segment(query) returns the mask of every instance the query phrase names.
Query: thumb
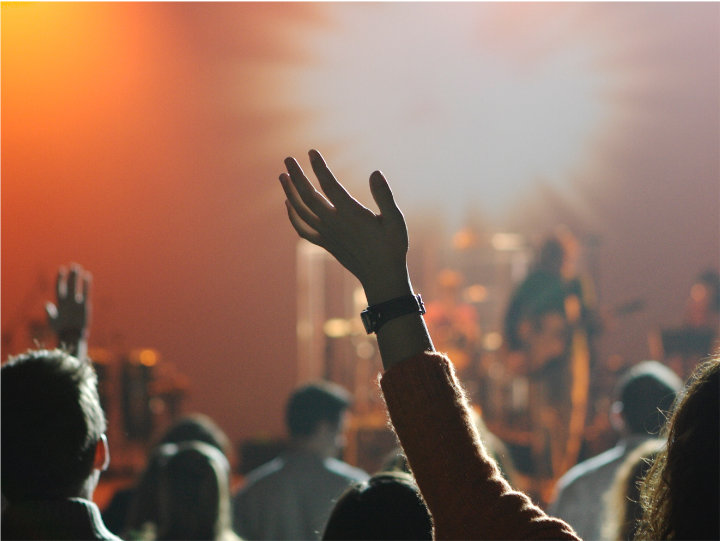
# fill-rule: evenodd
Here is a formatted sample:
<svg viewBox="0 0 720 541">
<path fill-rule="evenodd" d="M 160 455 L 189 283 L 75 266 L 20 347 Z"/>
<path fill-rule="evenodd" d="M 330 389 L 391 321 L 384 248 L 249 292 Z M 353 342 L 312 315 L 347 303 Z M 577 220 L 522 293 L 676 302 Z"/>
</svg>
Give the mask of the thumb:
<svg viewBox="0 0 720 541">
<path fill-rule="evenodd" d="M 387 181 L 380 171 L 375 171 L 370 177 L 370 189 L 373 197 L 380 211 L 381 215 L 387 219 L 398 219 L 403 221 L 403 216 L 400 210 L 395 203 L 393 194 Z"/>
</svg>

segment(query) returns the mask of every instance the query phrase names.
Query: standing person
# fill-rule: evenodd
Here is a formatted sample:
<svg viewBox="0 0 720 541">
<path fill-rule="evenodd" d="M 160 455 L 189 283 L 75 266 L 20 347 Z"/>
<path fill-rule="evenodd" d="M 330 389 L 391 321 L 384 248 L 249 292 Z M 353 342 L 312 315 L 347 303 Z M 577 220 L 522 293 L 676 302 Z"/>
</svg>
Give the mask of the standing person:
<svg viewBox="0 0 720 541">
<path fill-rule="evenodd" d="M 423 497 L 433 517 L 435 539 L 578 539 L 571 527 L 562 521 L 548 516 L 524 494 L 513 490 L 503 478 L 495 462 L 488 454 L 471 419 L 470 408 L 449 358 L 436 352 L 422 317 L 424 310 L 421 298 L 414 293 L 407 268 L 408 233 L 404 218 L 382 173 L 377 171 L 370 176 L 370 190 L 379 208 L 377 214 L 356 201 L 336 179 L 319 153 L 312 149 L 309 161 L 325 195 L 314 188 L 294 158 L 285 159 L 286 172 L 280 175 L 290 222 L 301 237 L 327 250 L 361 282 L 370 306 L 361 314 L 367 333 L 376 333 L 384 371 L 380 382 L 390 417 Z"/>
<path fill-rule="evenodd" d="M 351 483 L 366 481 L 368 474 L 335 458 L 343 446 L 343 428 L 345 415 L 350 403 L 349 393 L 339 386 L 328 382 L 318 382 L 301 386 L 292 393 L 286 407 L 286 424 L 290 439 L 290 448 L 288 452 L 248 473 L 246 484 L 234 498 L 234 528 L 241 537 L 248 540 L 265 539 L 285 539 L 302 540 L 319 538 L 335 501 Z"/>
<path fill-rule="evenodd" d="M 578 274 L 579 243 L 569 230 L 560 226 L 540 247 L 535 264 L 527 276 L 518 286 L 513 293 L 505 315 L 504 330 L 510 366 L 522 367 L 519 375 L 527 378 L 529 392 L 526 407 L 533 437 L 531 450 L 533 462 L 528 469 L 541 483 L 541 489 L 546 499 L 556 478 L 576 463 L 582 443 L 587 409 L 593 340 L 599 329 L 599 320 L 595 311 L 591 309 L 593 293 L 587 278 Z"/>
<path fill-rule="evenodd" d="M 619 381 L 616 392 L 616 402 L 612 405 L 611 424 L 622 437 L 614 447 L 573 467 L 561 477 L 556 486 L 556 497 L 550 508 L 550 513 L 567 521 L 582 538 L 590 540 L 601 539 L 605 514 L 603 510 L 603 496 L 610 488 L 618 470 L 628 456 L 639 446 L 653 437 L 657 437 L 665 421 L 664 413 L 669 411 L 677 393 L 682 389 L 682 382 L 671 369 L 655 361 L 644 361 L 631 368 Z"/>
<path fill-rule="evenodd" d="M 167 444 L 179 444 L 183 442 L 203 442 L 214 447 L 228 457 L 232 451 L 231 444 L 227 436 L 217 424 L 207 415 L 196 413 L 183 416 L 169 427 L 149 453 L 146 467 L 133 485 L 116 491 L 103 513 L 103 520 L 110 529 L 126 537 L 134 537 L 135 532 L 142 531 L 144 524 L 156 522 L 158 511 L 154 497 L 147 497 L 152 491 L 148 485 L 157 485 L 158 466 L 155 451 Z"/>
<path fill-rule="evenodd" d="M 165 448 L 171 448 L 162 461 L 159 469 L 157 495 L 158 515 L 156 539 L 174 541 L 202 539 L 216 541 L 240 541 L 231 528 L 230 494 L 229 481 L 230 467 L 226 457 L 221 451 L 211 445 L 198 441 L 186 441 L 178 444 L 165 444 Z"/>
<path fill-rule="evenodd" d="M 75 539 L 119 540 L 103 523 L 98 507 L 91 501 L 101 473 L 109 464 L 109 450 L 105 434 L 106 422 L 97 391 L 97 377 L 91 363 L 85 356 L 88 328 L 90 275 L 76 265 L 67 272 L 62 268 L 58 276 L 57 289 L 58 302 L 49 311 L 53 327 L 64 346 L 78 357 L 64 350 L 34 350 L 10 359 L 1 369 L 2 438 L 2 492 L 8 503 L 2 514 L 2 539 Z"/>
</svg>

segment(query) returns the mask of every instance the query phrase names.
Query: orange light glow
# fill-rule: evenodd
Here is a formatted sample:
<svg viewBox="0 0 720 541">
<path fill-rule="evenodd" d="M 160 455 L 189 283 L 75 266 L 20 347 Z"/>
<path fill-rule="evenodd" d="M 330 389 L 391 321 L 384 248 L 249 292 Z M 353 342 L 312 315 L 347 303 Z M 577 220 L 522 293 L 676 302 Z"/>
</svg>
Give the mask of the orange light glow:
<svg viewBox="0 0 720 541">
<path fill-rule="evenodd" d="M 157 351 L 152 349 L 142 349 L 138 354 L 138 358 L 141 364 L 145 366 L 151 367 L 157 364 L 159 359 L 159 355 Z"/>
</svg>

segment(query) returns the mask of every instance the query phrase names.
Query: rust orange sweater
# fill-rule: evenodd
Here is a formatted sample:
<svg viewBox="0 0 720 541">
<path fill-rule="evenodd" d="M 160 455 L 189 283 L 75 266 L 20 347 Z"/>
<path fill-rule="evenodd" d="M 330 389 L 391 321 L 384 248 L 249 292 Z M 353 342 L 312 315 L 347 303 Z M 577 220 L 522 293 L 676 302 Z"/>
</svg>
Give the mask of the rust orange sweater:
<svg viewBox="0 0 720 541">
<path fill-rule="evenodd" d="M 438 353 L 425 353 L 394 365 L 383 375 L 380 382 L 391 420 L 423 496 L 432 515 L 437 539 L 560 539 L 579 540 L 572 528 L 560 519 L 549 517 L 524 494 L 513 490 L 501 475 L 497 466 L 487 453 L 470 418 L 467 400 L 449 359 Z"/>
</svg>

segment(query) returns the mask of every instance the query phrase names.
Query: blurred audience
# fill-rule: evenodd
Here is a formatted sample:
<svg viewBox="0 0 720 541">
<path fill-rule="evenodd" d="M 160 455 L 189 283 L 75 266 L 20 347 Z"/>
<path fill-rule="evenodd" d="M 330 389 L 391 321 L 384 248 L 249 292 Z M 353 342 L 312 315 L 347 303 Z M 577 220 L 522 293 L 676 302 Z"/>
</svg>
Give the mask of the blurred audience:
<svg viewBox="0 0 720 541">
<path fill-rule="evenodd" d="M 328 521 L 322 538 L 326 540 L 394 540 L 409 539 L 416 540 L 433 539 L 433 530 L 430 515 L 410 474 L 399 472 L 383 472 L 373 476 L 366 482 L 354 484 L 344 492 L 335 505 Z"/>
<path fill-rule="evenodd" d="M 286 405 L 286 423 L 290 438 L 290 451 L 250 472 L 243 487 L 234 498 L 234 528 L 244 539 L 317 539 L 322 532 L 335 500 L 351 483 L 366 481 L 368 474 L 335 458 L 344 445 L 343 432 L 346 412 L 350 404 L 350 395 L 345 389 L 328 382 L 318 382 L 302 386 L 293 392 Z"/>
<path fill-rule="evenodd" d="M 229 439 L 219 426 L 209 416 L 198 413 L 194 413 L 182 417 L 168 428 L 151 451 L 145 471 L 140 475 L 137 484 L 116 491 L 110 502 L 103 511 L 103 518 L 108 528 L 115 532 L 138 531 L 148 522 L 154 522 L 157 517 L 157 510 L 150 502 L 140 501 L 133 503 L 140 485 L 157 484 L 157 477 L 156 466 L 153 462 L 154 451 L 165 444 L 198 441 L 211 445 L 223 453 L 228 457 L 232 456 L 232 448 Z M 146 487 L 141 493 L 147 493 Z"/>
<path fill-rule="evenodd" d="M 611 486 L 618 468 L 633 450 L 653 436 L 657 436 L 665 421 L 664 413 L 670 410 L 676 394 L 682 387 L 682 382 L 672 370 L 655 361 L 646 361 L 633 366 L 619 381 L 615 392 L 616 398 L 611 410 L 611 423 L 621 438 L 614 447 L 573 467 L 559 479 L 556 488 L 556 496 L 550 508 L 550 513 L 567 521 L 583 539 L 600 539 L 604 516 L 603 507 L 603 496 Z"/>
<path fill-rule="evenodd" d="M 703 363 L 693 373 L 686 388 L 679 397 L 663 433 L 667 441 L 666 447 L 659 453 L 643 482 L 641 493 L 643 514 L 635 539 L 666 539 L 691 540 L 720 539 L 720 400 L 720 353 Z"/>
<path fill-rule="evenodd" d="M 78 265 L 73 265 L 69 271 L 61 267 L 57 282 L 57 304 L 48 310 L 52 325 L 65 350 L 34 350 L 10 359 L 1 368 L 1 400 L 2 404 L 1 459 L 2 492 L 5 500 L 1 523 L 2 539 L 119 539 L 103 524 L 99 508 L 91 501 L 101 473 L 108 467 L 110 458 L 106 435 L 106 419 L 100 403 L 97 387 L 97 376 L 90 361 L 86 358 L 89 315 L 89 296 L 90 276 Z"/>
</svg>

